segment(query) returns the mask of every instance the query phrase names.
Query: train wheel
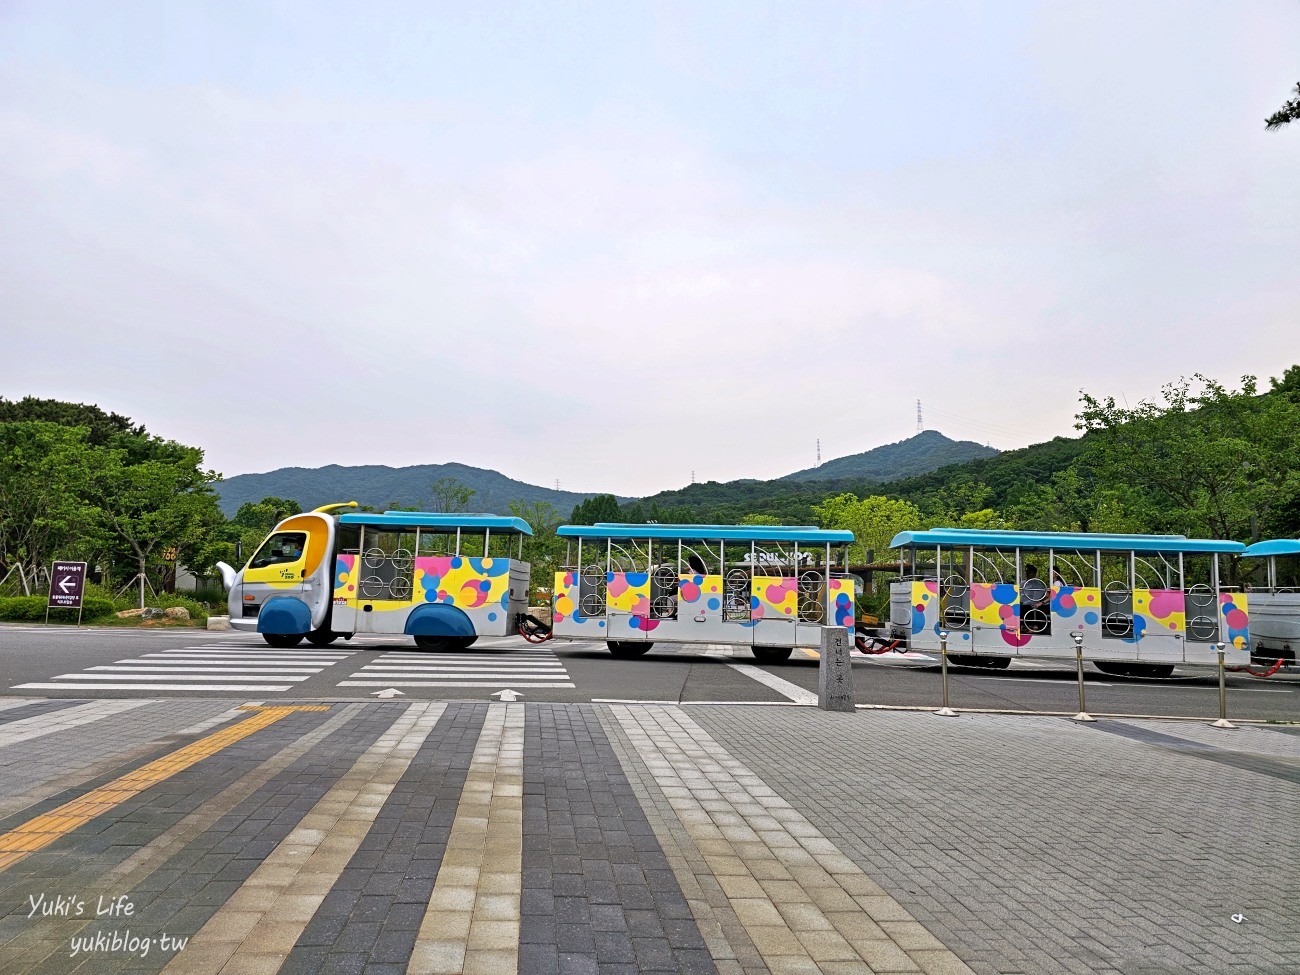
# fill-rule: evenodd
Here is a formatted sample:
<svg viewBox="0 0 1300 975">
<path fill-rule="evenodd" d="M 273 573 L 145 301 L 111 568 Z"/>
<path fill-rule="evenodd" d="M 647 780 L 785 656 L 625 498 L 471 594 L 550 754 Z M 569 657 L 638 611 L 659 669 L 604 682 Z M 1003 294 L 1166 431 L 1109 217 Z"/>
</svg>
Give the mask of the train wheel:
<svg viewBox="0 0 1300 975">
<path fill-rule="evenodd" d="M 433 636 L 415 635 L 414 639 L 416 646 L 421 649 L 442 652 L 459 649 L 458 638 L 441 636 Z"/>
<path fill-rule="evenodd" d="M 306 638 L 307 642 L 314 646 L 321 647 L 328 646 L 338 639 L 340 635 L 329 631 L 318 631 L 307 634 Z"/>
<path fill-rule="evenodd" d="M 768 663 L 777 663 L 787 661 L 792 653 L 793 647 L 752 646 L 752 652 L 755 658 L 761 662 Z"/>
<path fill-rule="evenodd" d="M 609 650 L 614 657 L 622 659 L 627 659 L 641 656 L 648 652 L 654 644 L 650 642 L 616 641 L 608 641 Z"/>
<path fill-rule="evenodd" d="M 1166 665 L 1133 665 L 1134 672 L 1133 676 L 1151 678 L 1168 678 L 1173 675 L 1175 668 L 1171 663 Z"/>
<path fill-rule="evenodd" d="M 277 634 L 263 633 L 263 637 L 266 643 L 272 647 L 279 648 L 290 648 L 298 645 L 304 638 L 304 634 Z"/>
<path fill-rule="evenodd" d="M 967 654 L 957 654 L 949 653 L 948 660 L 955 665 L 991 669 L 1006 669 L 1012 660 L 1008 657 Z"/>
<path fill-rule="evenodd" d="M 1167 678 L 1173 675 L 1174 665 L 1170 664 L 1143 664 L 1113 661 L 1096 661 L 1095 664 L 1102 673 L 1118 676 L 1138 678 Z"/>
</svg>

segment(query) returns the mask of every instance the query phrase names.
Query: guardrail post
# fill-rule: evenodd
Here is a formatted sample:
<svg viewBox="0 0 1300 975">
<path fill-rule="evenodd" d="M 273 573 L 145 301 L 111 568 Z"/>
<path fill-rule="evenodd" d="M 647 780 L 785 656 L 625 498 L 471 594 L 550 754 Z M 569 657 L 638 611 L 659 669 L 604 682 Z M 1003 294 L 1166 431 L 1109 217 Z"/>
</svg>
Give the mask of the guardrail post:
<svg viewBox="0 0 1300 975">
<path fill-rule="evenodd" d="M 939 631 L 940 640 L 942 687 L 942 707 L 934 713 L 938 716 L 951 717 L 958 716 L 958 712 L 949 707 L 947 647 L 949 634 L 947 631 Z"/>
<path fill-rule="evenodd" d="M 818 707 L 824 710 L 848 712 L 855 712 L 851 655 L 853 641 L 848 629 L 836 626 L 822 626 L 818 682 Z"/>
<path fill-rule="evenodd" d="M 1223 729 L 1236 729 L 1235 725 L 1226 719 L 1226 690 L 1225 667 L 1225 656 L 1226 644 L 1220 641 L 1216 646 L 1218 661 L 1219 707 L 1219 719 L 1212 723 L 1212 727 Z"/>
<path fill-rule="evenodd" d="M 1083 636 L 1082 632 L 1074 631 L 1071 635 L 1076 647 L 1076 662 L 1079 703 L 1079 710 L 1072 720 L 1083 722 L 1093 722 L 1097 720 L 1086 711 L 1085 691 L 1085 684 L 1082 652 Z"/>
</svg>

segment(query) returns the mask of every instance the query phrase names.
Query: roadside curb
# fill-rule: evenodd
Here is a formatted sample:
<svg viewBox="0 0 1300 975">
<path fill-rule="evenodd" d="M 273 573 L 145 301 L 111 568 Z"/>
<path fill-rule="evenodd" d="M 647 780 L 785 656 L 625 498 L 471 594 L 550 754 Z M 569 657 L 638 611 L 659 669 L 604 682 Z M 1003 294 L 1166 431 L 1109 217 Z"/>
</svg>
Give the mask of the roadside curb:
<svg viewBox="0 0 1300 975">
<path fill-rule="evenodd" d="M 960 708 L 960 713 L 1038 717 L 1062 717 L 1073 718 L 1076 712 L 1070 711 L 1034 711 L 1019 709 L 970 708 Z M 1197 722 L 1210 723 L 1212 719 L 1208 716 L 1164 715 L 1091 712 L 1094 717 L 1117 719 Z M 926 713 L 936 713 L 940 708 L 929 706 L 912 706 L 865 704 L 856 704 L 855 709 L 862 711 L 866 710 Z M 1300 721 L 1286 722 L 1233 717 L 1234 723 L 1264 726 L 1291 727 L 1300 726 Z"/>
</svg>

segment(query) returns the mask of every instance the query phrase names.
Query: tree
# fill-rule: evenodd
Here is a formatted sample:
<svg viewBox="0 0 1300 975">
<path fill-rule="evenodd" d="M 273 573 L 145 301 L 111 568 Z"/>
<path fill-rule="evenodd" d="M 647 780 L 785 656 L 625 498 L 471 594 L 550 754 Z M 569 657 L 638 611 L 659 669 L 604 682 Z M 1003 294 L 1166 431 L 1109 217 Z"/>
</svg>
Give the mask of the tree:
<svg viewBox="0 0 1300 975">
<path fill-rule="evenodd" d="M 993 531 L 1013 528 L 1011 523 L 992 508 L 986 508 L 975 511 L 965 512 L 955 520 L 955 524 L 951 523 L 952 527 Z"/>
<path fill-rule="evenodd" d="M 856 540 L 850 548 L 850 561 L 861 562 L 887 550 L 890 542 L 898 532 L 920 528 L 922 524 L 922 515 L 919 509 L 909 502 L 874 495 L 860 500 L 850 493 L 827 499 L 813 508 L 822 528 L 847 529 L 853 531 Z"/>
<path fill-rule="evenodd" d="M 116 559 L 136 565 L 142 600 L 149 560 L 171 549 L 168 556 L 201 573 L 234 549 L 210 486 L 220 475 L 201 469 L 203 451 L 147 434 L 143 426 L 93 405 L 27 397 L 16 402 L 0 398 L 0 578 L 16 563 L 23 566 L 24 582 L 54 557 L 83 559 L 107 568 Z"/>
<path fill-rule="evenodd" d="M 612 520 L 628 524 L 645 524 L 658 520 L 648 516 L 647 512 L 640 502 L 636 501 L 619 507 L 617 513 L 613 519 L 597 519 L 601 520 Z"/>
<path fill-rule="evenodd" d="M 1159 402 L 1146 400 L 1131 408 L 1117 406 L 1112 396 L 1101 400 L 1082 392 L 1077 427 L 1095 432 L 1100 488 L 1114 493 L 1127 515 L 1137 515 L 1145 531 L 1165 531 L 1243 541 L 1258 535 L 1260 523 L 1272 518 L 1279 504 L 1300 492 L 1300 482 L 1295 471 L 1300 461 L 1300 446 L 1294 432 L 1300 428 L 1300 403 L 1289 392 L 1290 371 L 1268 396 L 1258 395 L 1256 378 L 1246 375 L 1238 392 L 1200 375 L 1165 385 Z"/>
<path fill-rule="evenodd" d="M 1300 471 L 1292 470 L 1289 475 L 1278 484 L 1272 505 L 1261 515 L 1258 526 L 1262 536 L 1270 538 L 1300 538 Z M 1284 399 L 1293 406 L 1300 407 L 1300 365 L 1293 365 L 1286 370 L 1282 377 L 1271 380 L 1270 398 Z"/>
<path fill-rule="evenodd" d="M 598 494 L 577 504 L 570 517 L 570 523 L 577 525 L 592 525 L 605 522 L 616 522 L 620 520 L 620 512 L 617 500 L 612 494 Z"/>
<path fill-rule="evenodd" d="M 741 518 L 739 523 L 743 525 L 766 526 L 777 526 L 782 523 L 774 516 L 766 514 L 747 514 Z"/>
<path fill-rule="evenodd" d="M 1009 527 L 1006 520 L 1001 517 L 991 503 L 994 499 L 994 491 L 986 484 L 965 475 L 949 482 L 939 489 L 928 492 L 919 499 L 923 523 L 929 527 L 1003 528 Z"/>
<path fill-rule="evenodd" d="M 201 469 L 203 451 L 173 442 L 149 438 L 156 443 L 138 445 L 137 453 L 154 455 L 150 459 L 131 464 L 127 451 L 117 448 L 107 451 L 103 469 L 97 472 L 94 482 L 95 499 L 108 527 L 121 541 L 137 569 L 140 604 L 143 609 L 149 560 L 166 548 L 175 547 L 182 558 L 188 561 L 210 538 L 212 530 L 222 519 L 210 485 L 219 476 Z"/>
<path fill-rule="evenodd" d="M 238 508 L 235 515 L 230 520 L 232 524 L 242 528 L 254 528 L 269 532 L 277 523 L 285 518 L 302 512 L 301 505 L 295 500 L 272 496 L 268 496 L 256 502 L 246 502 Z"/>
<path fill-rule="evenodd" d="M 1281 109 L 1266 119 L 1266 130 L 1273 130 L 1300 118 L 1300 82 L 1295 87 L 1296 97 L 1285 102 Z"/>
<path fill-rule="evenodd" d="M 467 512 L 473 496 L 478 492 L 454 477 L 446 476 L 435 480 L 431 486 L 431 511 L 445 513 Z"/>
<path fill-rule="evenodd" d="M 1019 529 L 1037 531 L 1061 531 L 1076 532 L 1093 530 L 1090 526 L 1094 511 L 1094 502 L 1089 485 L 1075 466 L 1053 474 L 1047 482 L 1030 482 L 1022 486 L 1010 500 L 1005 509 L 1007 522 Z"/>
<path fill-rule="evenodd" d="M 148 436 L 144 426 L 134 424 L 130 418 L 114 413 L 107 413 L 97 406 L 28 396 L 18 401 L 9 401 L 0 396 L 0 423 L 23 422 L 45 422 L 67 427 L 80 427 L 86 431 L 88 443 L 95 446 L 107 446 L 122 434 L 143 438 Z"/>
<path fill-rule="evenodd" d="M 30 584 L 55 556 L 88 555 L 102 539 L 97 532 L 98 510 L 86 502 L 90 481 L 101 460 L 100 452 L 90 445 L 88 429 L 42 421 L 0 422 L 0 579 L 17 567 L 22 590 L 30 595 Z"/>
<path fill-rule="evenodd" d="M 557 536 L 556 531 L 562 522 L 561 512 L 545 500 L 534 501 L 516 501 L 509 504 L 511 514 L 526 521 L 533 530 L 533 536 L 525 538 L 523 550 L 525 560 L 529 562 L 532 570 L 530 585 L 533 594 L 550 597 L 554 575 L 560 564 L 564 551 L 564 541 Z"/>
</svg>

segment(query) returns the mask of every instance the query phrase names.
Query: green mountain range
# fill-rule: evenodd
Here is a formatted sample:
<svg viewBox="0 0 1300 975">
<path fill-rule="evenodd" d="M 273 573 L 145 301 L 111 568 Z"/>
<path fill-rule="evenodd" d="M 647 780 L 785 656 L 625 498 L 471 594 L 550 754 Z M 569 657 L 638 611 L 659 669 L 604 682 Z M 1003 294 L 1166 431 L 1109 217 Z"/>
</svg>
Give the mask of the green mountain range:
<svg viewBox="0 0 1300 975">
<path fill-rule="evenodd" d="M 305 509 L 337 501 L 354 500 L 378 509 L 395 506 L 428 508 L 431 503 L 430 487 L 438 478 L 452 478 L 476 491 L 468 507 L 475 511 L 506 513 L 512 501 L 548 501 L 567 518 L 573 507 L 594 494 L 558 491 L 514 480 L 498 472 L 454 463 L 404 467 L 331 465 L 323 468 L 284 468 L 268 472 L 231 476 L 215 486 L 224 512 L 231 516 L 241 504 L 271 496 L 295 500 Z M 747 497 L 763 497 L 799 490 L 823 493 L 839 481 L 870 482 L 893 480 L 930 472 L 944 466 L 994 456 L 998 451 L 967 441 L 954 441 L 935 431 L 924 431 L 913 438 L 833 460 L 813 469 L 793 473 L 775 481 L 739 480 L 720 485 L 712 482 L 655 495 L 653 500 L 693 506 L 717 493 L 732 501 Z"/>
<path fill-rule="evenodd" d="M 521 482 L 498 472 L 455 463 L 394 467 L 374 465 L 360 466 L 331 465 L 320 468 L 283 468 L 267 472 L 231 476 L 215 485 L 222 509 L 229 517 L 244 503 L 272 496 L 295 500 L 306 510 L 329 503 L 354 500 L 379 510 L 391 507 L 413 507 L 428 510 L 432 504 L 431 487 L 439 478 L 451 478 L 476 491 L 468 505 L 470 511 L 508 514 L 509 503 L 516 501 L 547 501 L 567 517 L 575 505 L 593 496 L 594 492 L 559 491 Z"/>
</svg>

